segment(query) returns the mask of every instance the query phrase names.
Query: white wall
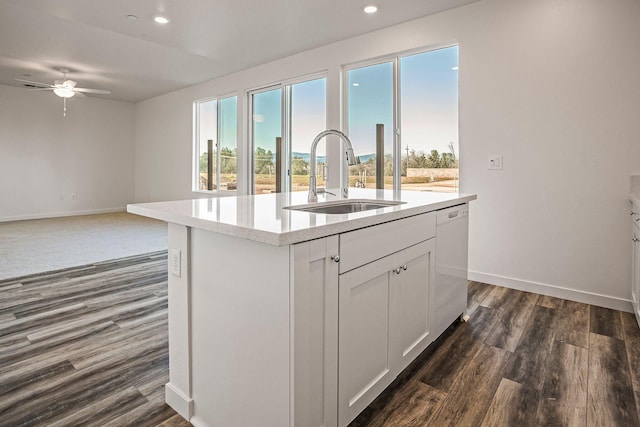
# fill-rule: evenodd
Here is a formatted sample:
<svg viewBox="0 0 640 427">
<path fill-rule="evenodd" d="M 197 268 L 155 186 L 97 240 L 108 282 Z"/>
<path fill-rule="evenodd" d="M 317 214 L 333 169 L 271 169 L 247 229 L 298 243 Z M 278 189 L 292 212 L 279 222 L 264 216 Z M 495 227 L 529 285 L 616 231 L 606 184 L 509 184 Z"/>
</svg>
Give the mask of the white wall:
<svg viewBox="0 0 640 427">
<path fill-rule="evenodd" d="M 470 278 L 629 310 L 630 257 L 628 175 L 640 171 L 640 133 L 637 122 L 640 115 L 640 24 L 640 3 L 635 0 L 602 1 L 598 0 L 484 0 L 473 4 L 306 52 L 146 101 L 136 105 L 136 168 L 135 193 L 137 201 L 192 198 L 191 186 L 192 126 L 192 103 L 195 99 L 238 91 L 239 109 L 242 113 L 246 90 L 272 82 L 325 70 L 328 74 L 328 126 L 340 127 L 340 71 L 342 65 L 396 52 L 450 42 L 460 43 L 460 148 L 462 192 L 479 194 L 473 205 L 470 228 Z M 496 154 L 504 155 L 504 171 L 487 171 L 487 156 Z M 246 143 L 246 116 L 240 116 L 240 151 Z"/>
<path fill-rule="evenodd" d="M 134 136 L 135 107 L 132 103 L 93 98 L 71 99 L 67 101 L 67 116 L 63 117 L 63 100 L 49 92 L 31 92 L 22 88 L 0 85 L 0 221 L 122 210 L 133 200 Z"/>
</svg>

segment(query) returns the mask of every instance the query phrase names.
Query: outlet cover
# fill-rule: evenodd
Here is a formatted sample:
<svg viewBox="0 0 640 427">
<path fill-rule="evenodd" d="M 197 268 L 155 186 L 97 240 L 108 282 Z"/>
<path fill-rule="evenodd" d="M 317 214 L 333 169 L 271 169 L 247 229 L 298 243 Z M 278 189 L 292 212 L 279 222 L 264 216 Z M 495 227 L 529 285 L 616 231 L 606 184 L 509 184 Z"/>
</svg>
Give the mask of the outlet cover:
<svg viewBox="0 0 640 427">
<path fill-rule="evenodd" d="M 502 170 L 503 168 L 503 156 L 494 155 L 493 156 L 489 156 L 488 161 L 488 169 L 491 170 Z"/>
<path fill-rule="evenodd" d="M 173 248 L 172 247 L 169 261 L 170 265 L 170 270 L 172 274 L 178 277 L 181 277 L 181 251 L 178 249 Z"/>
</svg>

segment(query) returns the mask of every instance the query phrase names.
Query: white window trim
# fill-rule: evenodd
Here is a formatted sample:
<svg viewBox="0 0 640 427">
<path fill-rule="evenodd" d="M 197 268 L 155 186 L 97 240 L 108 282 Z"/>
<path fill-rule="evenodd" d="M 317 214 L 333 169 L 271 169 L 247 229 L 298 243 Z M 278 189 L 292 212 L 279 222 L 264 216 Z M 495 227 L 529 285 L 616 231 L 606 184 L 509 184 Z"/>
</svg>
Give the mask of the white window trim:
<svg viewBox="0 0 640 427">
<path fill-rule="evenodd" d="M 437 50 L 457 46 L 459 50 L 459 43 L 455 41 L 434 44 L 426 47 L 421 47 L 398 52 L 391 54 L 352 63 L 342 64 L 341 79 L 341 87 L 342 109 L 341 120 L 346 134 L 349 135 L 349 121 L 348 72 L 352 70 L 381 64 L 391 62 L 393 67 L 392 75 L 393 83 L 392 95 L 393 103 L 392 119 L 393 125 L 393 152 L 394 160 L 393 183 L 393 191 L 398 193 L 401 189 L 401 154 L 402 146 L 400 125 L 401 111 L 401 95 L 400 68 L 400 59 L 404 57 L 425 53 Z M 341 178 L 341 182 L 348 182 L 348 166 L 343 164 Z"/>
<path fill-rule="evenodd" d="M 291 191 L 291 185 L 289 177 L 291 144 L 290 119 L 291 109 L 289 103 L 291 86 L 298 84 L 321 79 L 328 81 L 328 71 L 320 72 L 309 74 L 254 88 L 246 91 L 247 113 L 247 144 L 248 150 L 247 154 L 248 162 L 248 166 L 246 176 L 249 194 L 255 194 L 254 169 L 254 153 L 255 151 L 253 137 L 253 95 L 277 89 L 281 89 L 281 131 L 283 147 L 283 151 L 282 155 L 285 159 L 285 167 L 281 168 L 281 179 L 284 184 L 282 189 L 284 193 Z M 325 102 L 325 129 L 327 125 L 328 113 L 326 110 L 329 102 Z M 329 95 L 325 88 L 325 101 Z"/>
<path fill-rule="evenodd" d="M 219 190 L 217 187 L 216 190 L 205 190 L 199 189 L 199 160 L 200 120 L 199 105 L 203 103 L 214 101 L 218 102 L 228 98 L 237 97 L 237 91 L 219 96 L 212 96 L 198 99 L 193 101 L 192 114 L 193 120 L 192 143 L 192 193 L 201 194 L 227 196 L 239 195 L 238 190 Z M 220 112 L 218 107 L 216 107 L 216 128 L 217 138 L 219 141 L 219 134 L 220 130 L 219 125 Z M 236 135 L 236 142 L 237 162 L 240 162 L 238 149 L 240 142 Z M 236 170 L 236 177 L 239 178 L 238 170 Z M 215 173 L 218 174 L 218 168 Z"/>
</svg>

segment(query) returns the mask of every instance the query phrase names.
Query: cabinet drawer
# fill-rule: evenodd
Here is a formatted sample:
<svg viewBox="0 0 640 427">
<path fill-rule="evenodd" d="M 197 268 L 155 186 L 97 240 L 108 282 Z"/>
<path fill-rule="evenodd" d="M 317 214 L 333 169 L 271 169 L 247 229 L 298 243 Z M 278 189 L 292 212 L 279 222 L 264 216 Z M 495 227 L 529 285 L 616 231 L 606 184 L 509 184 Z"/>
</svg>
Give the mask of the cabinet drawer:
<svg viewBox="0 0 640 427">
<path fill-rule="evenodd" d="M 339 274 L 343 273 L 425 240 L 434 237 L 436 233 L 436 212 L 431 212 L 352 231 L 340 235 L 339 250 L 340 255 Z"/>
</svg>

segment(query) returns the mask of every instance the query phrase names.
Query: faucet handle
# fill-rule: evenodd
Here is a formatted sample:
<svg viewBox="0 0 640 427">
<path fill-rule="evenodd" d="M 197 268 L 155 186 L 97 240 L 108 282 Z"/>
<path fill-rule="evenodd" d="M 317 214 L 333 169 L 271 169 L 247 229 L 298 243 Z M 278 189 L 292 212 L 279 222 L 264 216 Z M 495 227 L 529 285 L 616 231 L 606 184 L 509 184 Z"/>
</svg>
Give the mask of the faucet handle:
<svg viewBox="0 0 640 427">
<path fill-rule="evenodd" d="M 321 188 L 317 188 L 317 194 L 324 194 L 324 193 L 333 195 L 334 197 L 335 195 L 335 194 L 326 190 L 325 188 L 319 187 Z"/>
</svg>

